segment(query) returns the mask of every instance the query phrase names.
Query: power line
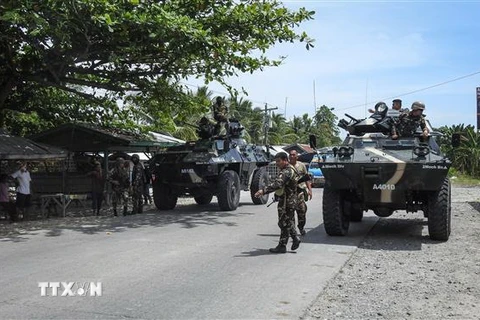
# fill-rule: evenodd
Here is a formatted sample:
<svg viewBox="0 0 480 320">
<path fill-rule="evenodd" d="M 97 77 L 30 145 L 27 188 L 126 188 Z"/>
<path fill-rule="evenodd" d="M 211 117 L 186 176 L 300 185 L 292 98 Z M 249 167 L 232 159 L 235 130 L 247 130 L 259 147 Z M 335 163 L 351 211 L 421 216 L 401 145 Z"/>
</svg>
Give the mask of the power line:
<svg viewBox="0 0 480 320">
<path fill-rule="evenodd" d="M 480 70 L 476 72 L 472 73 L 462 76 L 446 81 L 433 85 L 423 88 L 404 93 L 398 95 L 392 96 L 377 100 L 368 102 L 367 104 L 375 103 L 379 101 L 382 101 L 396 98 L 401 97 L 415 93 L 423 91 L 440 86 L 460 80 L 479 74 L 480 74 Z M 343 108 L 339 108 L 337 109 L 338 111 L 356 108 L 361 107 L 362 107 L 366 104 L 359 104 L 349 107 Z"/>
</svg>

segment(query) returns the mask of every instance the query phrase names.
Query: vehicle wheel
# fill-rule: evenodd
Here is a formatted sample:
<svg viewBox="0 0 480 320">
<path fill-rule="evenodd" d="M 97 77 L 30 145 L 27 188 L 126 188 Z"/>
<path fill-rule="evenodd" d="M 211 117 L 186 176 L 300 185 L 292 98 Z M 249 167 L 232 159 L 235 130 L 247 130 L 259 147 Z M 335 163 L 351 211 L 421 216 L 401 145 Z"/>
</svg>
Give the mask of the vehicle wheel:
<svg viewBox="0 0 480 320">
<path fill-rule="evenodd" d="M 349 217 L 351 222 L 361 222 L 363 218 L 364 212 L 360 206 L 354 203 L 351 203 L 351 208 Z"/>
<path fill-rule="evenodd" d="M 260 168 L 254 172 L 252 180 L 250 187 L 250 191 L 251 197 L 253 203 L 258 205 L 267 203 L 269 198 L 269 194 L 264 195 L 260 198 L 256 198 L 254 195 L 256 192 L 264 187 L 268 184 L 269 176 L 267 171 L 265 167 Z"/>
<path fill-rule="evenodd" d="M 347 234 L 349 226 L 349 221 L 348 217 L 344 212 L 344 202 L 341 194 L 339 191 L 333 190 L 329 185 L 325 185 L 323 192 L 323 215 L 324 227 L 327 234 L 331 236 L 343 236 Z"/>
<path fill-rule="evenodd" d="M 217 197 L 219 206 L 221 210 L 228 211 L 233 211 L 238 207 L 240 198 L 240 180 L 238 175 L 235 171 L 227 170 L 220 175 L 218 184 L 218 188 Z"/>
<path fill-rule="evenodd" d="M 345 215 L 349 218 L 350 222 L 360 222 L 363 218 L 363 211 L 359 205 L 355 203 L 353 203 L 349 201 L 344 201 L 344 206 L 343 210 Z"/>
<path fill-rule="evenodd" d="M 433 240 L 447 241 L 451 232 L 451 188 L 449 179 L 446 178 L 440 190 L 437 192 L 429 196 L 428 201 L 428 227 L 430 238 Z"/>
<path fill-rule="evenodd" d="M 172 189 L 166 184 L 158 183 L 153 183 L 153 194 L 154 202 L 156 206 L 159 210 L 170 210 L 175 208 L 178 198 L 178 196 L 172 193 Z"/>
<path fill-rule="evenodd" d="M 194 197 L 195 202 L 200 205 L 206 205 L 211 203 L 213 196 L 212 194 L 205 194 L 205 195 Z"/>
</svg>

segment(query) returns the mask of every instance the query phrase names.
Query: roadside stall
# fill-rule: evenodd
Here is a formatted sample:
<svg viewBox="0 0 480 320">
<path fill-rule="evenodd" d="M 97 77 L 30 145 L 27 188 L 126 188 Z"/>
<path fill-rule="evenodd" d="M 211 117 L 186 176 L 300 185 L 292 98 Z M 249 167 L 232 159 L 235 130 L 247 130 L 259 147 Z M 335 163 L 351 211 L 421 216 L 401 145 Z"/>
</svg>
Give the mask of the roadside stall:
<svg viewBox="0 0 480 320">
<path fill-rule="evenodd" d="M 147 134 L 112 128 L 105 128 L 92 124 L 80 124 L 65 124 L 55 128 L 41 132 L 30 137 L 34 141 L 45 143 L 67 150 L 68 155 L 63 176 L 57 172 L 34 176 L 33 180 L 40 184 L 47 181 L 65 179 L 63 184 L 56 183 L 57 190 L 49 190 L 49 193 L 57 192 L 66 193 L 69 197 L 84 206 L 91 193 L 91 178 L 86 174 L 93 169 L 95 161 L 99 161 L 102 165 L 103 172 L 108 172 L 117 156 L 135 153 L 143 154 L 143 157 L 149 158 L 153 154 L 169 146 L 178 144 L 182 141 L 169 136 L 168 139 L 160 140 L 158 135 Z M 108 205 L 110 202 L 111 191 L 107 182 L 105 192 L 105 198 Z"/>
</svg>

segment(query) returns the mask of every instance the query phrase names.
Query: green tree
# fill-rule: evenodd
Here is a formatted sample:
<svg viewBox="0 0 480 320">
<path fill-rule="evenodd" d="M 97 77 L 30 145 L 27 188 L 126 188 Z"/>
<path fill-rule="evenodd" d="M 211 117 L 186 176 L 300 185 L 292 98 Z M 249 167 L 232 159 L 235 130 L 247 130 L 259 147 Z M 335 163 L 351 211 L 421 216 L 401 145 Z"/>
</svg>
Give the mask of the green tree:
<svg viewBox="0 0 480 320">
<path fill-rule="evenodd" d="M 448 158 L 452 160 L 452 166 L 459 171 L 465 174 L 475 177 L 480 177 L 480 134 L 476 131 L 474 126 L 470 125 L 458 124 L 460 125 L 454 125 L 450 127 L 446 126 L 442 126 L 438 130 L 444 135 L 440 137 L 439 142 L 442 150 Z M 451 145 L 451 138 L 453 133 L 459 133 L 461 136 L 461 143 L 459 147 L 454 149 Z"/>
<path fill-rule="evenodd" d="M 318 108 L 314 117 L 313 129 L 313 133 L 317 135 L 317 143 L 319 147 L 329 146 L 334 145 L 341 143 L 341 140 L 339 136 L 339 130 L 337 125 L 338 119 L 336 115 L 332 112 L 333 108 L 323 105 Z"/>
<path fill-rule="evenodd" d="M 269 58 L 266 51 L 278 42 L 304 42 L 308 50 L 314 41 L 298 29 L 300 23 L 313 18 L 314 12 L 301 8 L 295 11 L 286 8 L 277 0 L 171 0 L 167 1 L 137 0 L 42 0 L 3 0 L 0 4 L 0 126 L 17 113 L 35 112 L 42 120 L 45 116 L 49 121 L 64 121 L 61 115 L 86 120 L 93 118 L 99 124 L 114 118 L 118 121 L 128 119 L 132 112 L 140 111 L 151 116 L 155 126 L 160 127 L 185 114 L 201 113 L 204 107 L 191 98 L 181 80 L 191 77 L 204 77 L 207 82 L 215 80 L 228 86 L 224 79 L 245 72 L 255 72 L 269 66 L 279 66 L 285 57 Z M 134 106 L 125 112 L 116 105 L 120 99 L 124 106 Z M 81 106 L 80 112 L 67 109 L 72 105 Z M 52 114 L 60 116 L 52 120 Z"/>
</svg>

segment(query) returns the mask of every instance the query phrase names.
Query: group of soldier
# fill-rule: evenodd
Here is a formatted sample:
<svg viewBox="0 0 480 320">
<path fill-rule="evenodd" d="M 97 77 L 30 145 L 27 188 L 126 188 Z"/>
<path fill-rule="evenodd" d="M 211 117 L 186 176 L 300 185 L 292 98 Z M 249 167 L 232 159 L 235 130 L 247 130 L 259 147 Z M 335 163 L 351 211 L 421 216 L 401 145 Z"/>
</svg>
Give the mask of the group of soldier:
<svg viewBox="0 0 480 320">
<path fill-rule="evenodd" d="M 131 173 L 131 177 L 125 165 L 126 161 L 122 157 L 117 158 L 115 166 L 109 173 L 107 180 L 112 185 L 112 204 L 114 217 L 118 215 L 117 211 L 117 207 L 123 205 L 123 214 L 124 216 L 129 214 L 128 207 L 129 196 L 131 195 L 132 203 L 132 209 L 131 214 L 143 213 L 144 195 L 147 202 L 149 197 L 150 197 L 146 188 L 149 184 L 148 178 L 148 174 L 141 163 L 138 155 L 134 154 L 131 158 L 133 165 Z"/>
<path fill-rule="evenodd" d="M 423 137 L 427 137 L 429 133 L 424 117 L 423 112 L 425 109 L 425 104 L 418 101 L 413 102 L 410 110 L 406 108 L 402 108 L 402 100 L 398 99 L 394 99 L 392 102 L 392 108 L 387 111 L 385 116 L 391 119 L 391 139 L 397 139 L 403 137 L 413 137 L 417 131 L 417 128 L 421 128 Z M 386 108 L 386 104 L 383 102 L 378 102 L 375 106 L 375 110 L 369 109 L 369 112 L 374 113 L 382 107 Z"/>
<path fill-rule="evenodd" d="M 308 173 L 305 165 L 297 160 L 297 152 L 293 149 L 288 155 L 284 152 L 277 153 L 275 156 L 276 165 L 280 170 L 275 179 L 269 184 L 255 193 L 255 197 L 260 197 L 266 194 L 274 192 L 278 200 L 278 225 L 280 229 L 280 238 L 277 246 L 268 250 L 272 253 L 286 253 L 288 241 L 291 236 L 292 242 L 291 250 L 295 250 L 299 248 L 301 241 L 296 229 L 295 222 L 295 212 L 297 212 L 297 220 L 299 231 L 302 236 L 306 234 L 305 230 L 307 206 L 305 202 L 312 199 L 312 191 Z"/>
</svg>

